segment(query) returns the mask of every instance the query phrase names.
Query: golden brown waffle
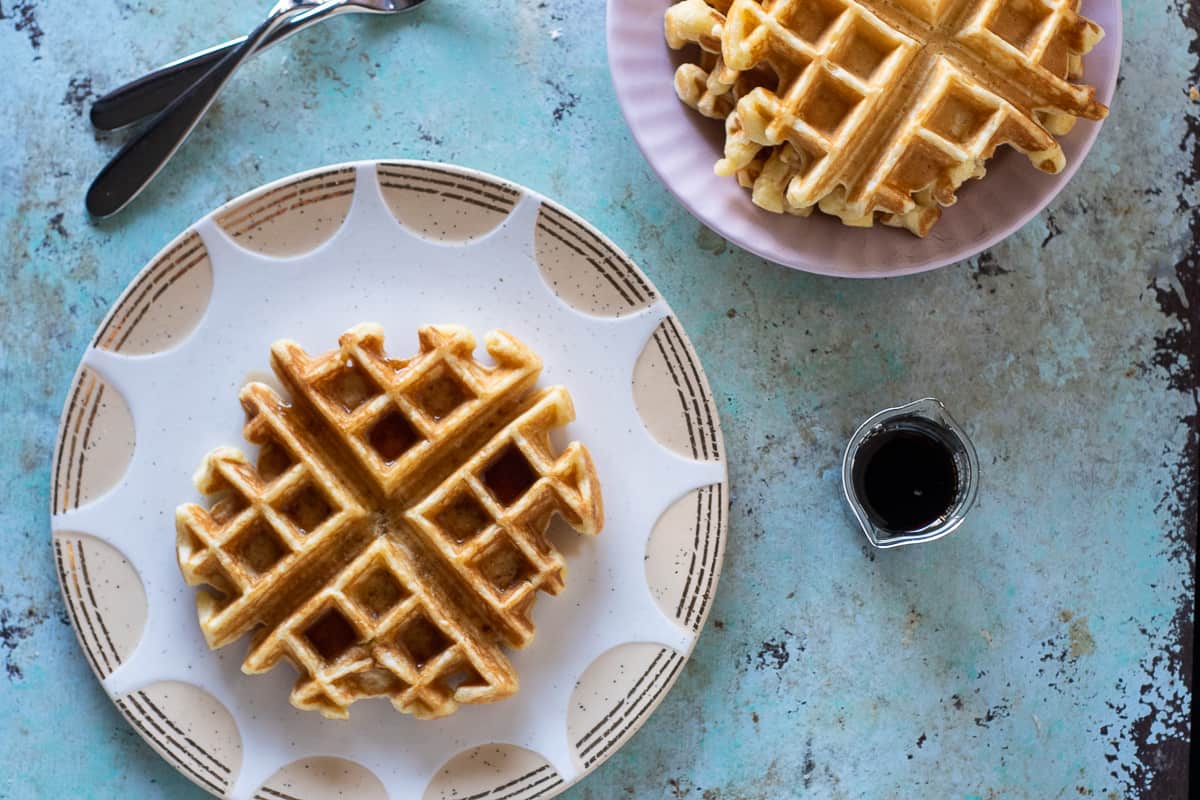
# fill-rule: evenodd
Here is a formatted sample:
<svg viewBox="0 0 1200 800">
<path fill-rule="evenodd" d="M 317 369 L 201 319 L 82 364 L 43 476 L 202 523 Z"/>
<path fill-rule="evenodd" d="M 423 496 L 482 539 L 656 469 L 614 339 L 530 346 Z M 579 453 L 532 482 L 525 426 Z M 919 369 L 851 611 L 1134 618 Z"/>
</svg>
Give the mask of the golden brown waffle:
<svg viewBox="0 0 1200 800">
<path fill-rule="evenodd" d="M 1078 14 L 1078 0 L 684 0 L 666 10 L 666 40 L 673 49 L 695 44 L 696 59 L 679 67 L 674 80 L 681 100 L 707 116 L 726 118 L 726 151 L 714 170 L 753 188 L 753 202 L 771 211 L 807 215 L 815 205 L 849 225 L 869 226 L 878 220 L 925 236 L 966 179 L 983 177 L 986 162 L 1003 143 L 1023 152 L 1039 170 L 1059 172 L 1066 160 L 1053 134 L 1066 133 L 1076 118 L 1103 119 L 1108 109 L 1096 100 L 1094 87 L 1072 83 L 1082 77 L 1082 58 L 1103 35 L 1099 26 Z"/>
<path fill-rule="evenodd" d="M 397 709 L 424 718 L 446 716 L 461 703 L 492 702 L 517 691 L 518 679 L 501 645 L 524 647 L 535 635 L 529 615 L 538 590 L 556 594 L 564 587 L 564 561 L 545 535 L 552 515 L 559 512 L 580 533 L 597 534 L 604 522 L 599 485 L 589 453 L 577 442 L 556 455 L 548 433 L 574 419 L 568 391 L 558 386 L 530 393 L 542 365 L 534 353 L 508 334 L 493 331 L 484 343 L 496 365 L 486 367 L 473 358 L 475 343 L 469 331 L 455 326 L 428 326 L 419 331 L 420 353 L 410 360 L 393 360 L 384 352 L 381 328 L 362 324 L 342 335 L 339 350 L 311 358 L 295 343 L 281 340 L 272 347 L 272 367 L 292 395 L 289 403 L 259 382 L 241 391 L 246 439 L 260 447 L 256 467 L 233 448 L 218 448 L 208 455 L 195 483 L 213 501 L 208 509 L 191 503 L 177 509 L 178 559 L 187 583 L 211 587 L 196 594 L 201 627 L 211 648 L 221 647 L 254 630 L 244 672 L 263 672 L 285 658 L 300 671 L 290 700 L 295 705 L 341 719 L 357 698 L 386 695 Z"/>
</svg>

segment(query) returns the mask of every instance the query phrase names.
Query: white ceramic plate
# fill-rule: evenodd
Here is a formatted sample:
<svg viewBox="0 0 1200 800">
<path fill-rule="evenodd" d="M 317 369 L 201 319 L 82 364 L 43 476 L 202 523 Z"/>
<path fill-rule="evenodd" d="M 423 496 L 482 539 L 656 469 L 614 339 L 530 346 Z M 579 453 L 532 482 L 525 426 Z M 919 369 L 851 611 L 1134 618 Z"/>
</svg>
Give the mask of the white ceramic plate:
<svg viewBox="0 0 1200 800">
<path fill-rule="evenodd" d="M 921 239 L 904 230 L 878 225 L 870 229 L 846 228 L 837 219 L 818 213 L 803 219 L 760 210 L 733 178 L 713 175 L 713 166 L 723 153 L 724 129 L 721 122 L 703 117 L 677 100 L 672 77 L 683 55 L 666 47 L 662 17 L 672 0 L 608 0 L 607 38 L 610 69 L 619 103 L 639 147 L 664 184 L 700 221 L 734 243 L 773 262 L 815 273 L 848 277 L 890 277 L 929 270 L 965 259 L 1001 241 L 1041 211 L 1072 178 L 1098 135 L 1101 123 L 1081 121 L 1060 141 L 1066 157 L 1066 169 L 1054 176 L 1039 171 L 1023 156 L 1006 147 L 989 163 L 987 178 L 962 186 L 957 204 L 947 209 L 928 237 Z M 1100 100 L 1110 105 L 1116 84 L 1121 50 L 1121 14 L 1119 0 L 1083 0 L 1082 13 L 1099 23 L 1107 35 L 1084 59 L 1086 80 L 1097 87 Z"/>
<path fill-rule="evenodd" d="M 723 555 L 728 499 L 720 425 L 702 369 L 682 329 L 649 280 L 612 243 L 570 212 L 523 188 L 466 169 L 414 162 L 369 162 L 324 168 L 265 186 L 206 216 L 171 243 L 140 272 L 106 317 L 76 374 L 64 409 L 52 474 L 52 540 L 64 597 L 84 653 L 117 707 L 155 749 L 197 784 L 220 796 L 284 800 L 336 797 L 524 799 L 552 797 L 603 762 L 642 724 L 680 673 L 710 607 Z M 355 703 L 349 721 L 331 721 L 288 705 L 292 671 L 283 665 L 263 676 L 240 673 L 246 640 L 211 652 L 199 632 L 193 599 L 175 564 L 174 507 L 199 498 L 190 479 L 207 451 L 225 443 L 254 452 L 242 439 L 238 388 L 267 372 L 270 342 L 286 335 L 314 353 L 333 348 L 339 333 L 362 320 L 383 323 L 393 355 L 416 352 L 415 329 L 428 322 L 459 322 L 478 334 L 501 326 L 529 344 L 546 362 L 541 384 L 564 383 L 573 395 L 578 416 L 564 435 L 589 446 L 601 478 L 608 522 L 597 539 L 552 532 L 568 563 L 567 589 L 535 605 L 536 639 L 513 657 L 523 688 L 514 698 L 489 706 L 466 706 L 444 720 L 420 721 L 395 712 L 383 699 Z"/>
</svg>

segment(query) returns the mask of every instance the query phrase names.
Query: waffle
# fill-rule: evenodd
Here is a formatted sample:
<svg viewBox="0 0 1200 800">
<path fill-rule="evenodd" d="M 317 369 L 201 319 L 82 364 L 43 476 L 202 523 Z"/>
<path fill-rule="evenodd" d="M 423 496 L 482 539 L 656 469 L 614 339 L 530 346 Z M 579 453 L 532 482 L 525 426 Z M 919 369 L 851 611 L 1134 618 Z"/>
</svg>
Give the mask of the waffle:
<svg viewBox="0 0 1200 800">
<path fill-rule="evenodd" d="M 714 165 L 716 174 L 733 175 L 752 192 L 753 202 L 768 210 L 806 216 L 815 206 L 853 226 L 871 226 L 877 220 L 925 237 L 965 180 L 984 176 L 986 162 L 1002 144 L 1023 152 L 1037 168 L 1054 174 L 1066 164 L 1055 135 L 1066 133 L 1077 118 L 1103 119 L 1108 109 L 1097 101 L 1094 87 L 1073 83 L 1082 77 L 1082 57 L 1100 40 L 1104 31 L 1078 13 L 1079 0 L 682 0 L 666 10 L 666 43 L 675 50 L 691 46 L 696 57 L 677 68 L 674 85 L 681 100 L 704 115 L 726 120 L 725 156 Z"/>
<path fill-rule="evenodd" d="M 407 361 L 388 358 L 379 326 L 364 323 L 341 335 L 339 349 L 313 358 L 290 340 L 272 345 L 272 367 L 292 398 L 288 402 L 263 383 L 248 383 L 239 395 L 246 414 L 245 439 L 259 447 L 254 466 L 235 448 L 219 447 L 207 456 L 195 480 L 210 505 L 185 504 L 177 509 L 177 556 L 188 585 L 204 585 L 196 600 L 201 629 L 214 650 L 252 633 L 245 673 L 265 672 L 286 659 L 300 672 L 290 697 L 293 705 L 343 719 L 356 699 L 386 695 L 399 711 L 424 719 L 451 715 L 460 703 L 496 702 L 517 692 L 519 681 L 503 647 L 525 647 L 535 635 L 530 613 L 539 590 L 555 595 L 564 588 L 565 561 L 545 533 L 556 512 L 580 533 L 597 534 L 604 523 L 599 484 L 588 450 L 574 442 L 557 454 L 548 433 L 575 418 L 570 396 L 561 385 L 533 391 L 542 363 L 528 348 L 505 332 L 492 332 L 484 341 L 494 367 L 474 360 L 475 340 L 468 330 L 453 326 L 426 326 L 419 331 L 420 353 Z"/>
</svg>

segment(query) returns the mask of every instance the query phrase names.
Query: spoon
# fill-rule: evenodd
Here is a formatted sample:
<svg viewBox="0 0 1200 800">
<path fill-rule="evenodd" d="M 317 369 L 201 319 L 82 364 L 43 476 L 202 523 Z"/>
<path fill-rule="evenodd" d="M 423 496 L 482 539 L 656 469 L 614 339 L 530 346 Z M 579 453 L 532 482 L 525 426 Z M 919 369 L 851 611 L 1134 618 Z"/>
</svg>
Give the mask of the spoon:
<svg viewBox="0 0 1200 800">
<path fill-rule="evenodd" d="M 85 202 L 88 212 L 99 219 L 119 212 L 145 188 L 183 143 L 212 103 L 216 96 L 237 69 L 270 34 L 299 12 L 340 2 L 336 0 L 321 5 L 307 0 L 278 0 L 266 19 L 182 95 L 173 100 L 139 133 L 127 142 L 117 154 L 101 171 L 87 192 Z"/>
<path fill-rule="evenodd" d="M 239 37 L 167 64 L 98 98 L 90 110 L 90 120 L 97 129 L 109 131 L 125 127 L 162 110 L 201 78 L 225 56 L 245 41 L 246 37 Z M 327 3 L 291 17 L 259 43 L 253 54 L 259 53 L 309 27 L 332 17 L 347 13 L 398 14 L 420 5 L 426 0 L 343 0 L 339 2 Z"/>
</svg>

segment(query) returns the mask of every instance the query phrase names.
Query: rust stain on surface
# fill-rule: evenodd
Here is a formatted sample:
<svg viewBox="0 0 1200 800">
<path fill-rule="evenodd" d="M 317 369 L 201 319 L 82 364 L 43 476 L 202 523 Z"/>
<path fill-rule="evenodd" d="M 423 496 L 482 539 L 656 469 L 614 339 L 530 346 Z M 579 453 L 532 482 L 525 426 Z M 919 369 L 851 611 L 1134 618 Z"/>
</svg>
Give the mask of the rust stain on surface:
<svg viewBox="0 0 1200 800">
<path fill-rule="evenodd" d="M 1200 207 L 1193 199 L 1200 182 L 1200 117 L 1188 114 L 1184 136 L 1178 147 L 1190 156 L 1189 170 L 1182 176 L 1178 199 L 1179 214 L 1187 216 L 1190 243 L 1170 272 L 1170 280 L 1154 279 L 1149 287 L 1164 315 L 1178 323 L 1155 338 L 1155 350 L 1151 365 L 1166 373 L 1169 387 L 1191 398 L 1190 413 L 1181 420 L 1189 430 L 1184 449 L 1168 467 L 1175 478 L 1164 490 L 1159 506 L 1180 522 L 1165 533 L 1165 547 L 1169 559 L 1186 562 L 1192 583 L 1180 593 L 1171 625 L 1171 646 L 1142 660 L 1146 682 L 1139 687 L 1139 706 L 1147 709 L 1127 724 L 1136 752 L 1135 764 L 1112 776 L 1123 782 L 1132 798 L 1181 798 L 1189 796 L 1190 721 L 1194 713 L 1190 707 L 1193 690 L 1194 622 L 1196 595 L 1197 486 L 1195 479 L 1200 443 L 1200 281 L 1197 275 L 1197 245 L 1200 241 Z M 1200 82 L 1200 6 L 1179 1 L 1174 8 L 1193 35 L 1188 51 L 1197 58 L 1192 67 L 1192 83 Z M 1185 687 L 1184 693 L 1167 693 L 1158 688 L 1169 682 Z M 1112 709 L 1125 720 L 1124 707 Z"/>
<path fill-rule="evenodd" d="M 1087 617 L 1076 617 L 1070 621 L 1068 630 L 1069 644 L 1069 653 L 1071 658 L 1077 658 L 1095 653 L 1096 648 L 1095 641 L 1089 628 Z"/>
</svg>

